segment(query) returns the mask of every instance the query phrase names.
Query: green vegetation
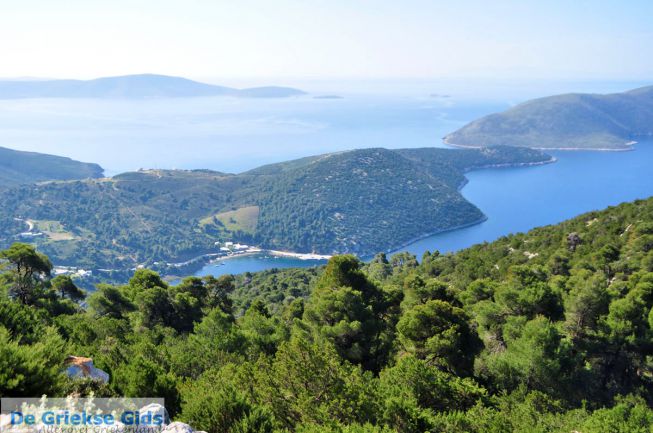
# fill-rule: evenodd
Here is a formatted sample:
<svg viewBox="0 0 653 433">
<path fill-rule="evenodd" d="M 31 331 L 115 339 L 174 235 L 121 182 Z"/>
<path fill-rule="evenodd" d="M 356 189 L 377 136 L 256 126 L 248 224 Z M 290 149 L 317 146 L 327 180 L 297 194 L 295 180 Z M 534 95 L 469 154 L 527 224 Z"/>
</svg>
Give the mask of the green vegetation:
<svg viewBox="0 0 653 433">
<path fill-rule="evenodd" d="M 556 226 L 548 226 L 476 246 L 454 254 L 426 253 L 420 262 L 406 252 L 389 258 L 381 254 L 365 265 L 350 255 L 336 256 L 320 269 L 269 271 L 260 274 L 186 279 L 176 286 L 167 285 L 155 272 L 140 268 L 124 286 L 101 285 L 87 300 L 88 309 L 78 304 L 85 295 L 63 278 L 49 279 L 50 261 L 27 244 L 15 244 L 1 254 L 3 269 L 0 302 L 0 396 L 88 395 L 164 396 L 171 415 L 209 433 L 236 432 L 409 432 L 581 432 L 585 433 L 650 432 L 653 416 L 653 198 L 579 216 Z M 93 356 L 95 365 L 111 374 L 110 384 L 69 379 L 60 373 L 65 355 Z"/>
<path fill-rule="evenodd" d="M 19 185 L 52 180 L 69 180 L 102 177 L 103 170 L 98 164 L 82 163 L 68 158 L 31 152 L 18 151 L 0 147 L 0 191 Z"/>
<path fill-rule="evenodd" d="M 218 225 L 223 225 L 228 231 L 233 232 L 241 231 L 245 233 L 251 234 L 255 233 L 257 225 L 260 210 L 258 206 L 248 206 L 233 211 L 229 211 L 218 214 L 213 217 L 219 221 L 212 221 L 213 224 Z"/>
<path fill-rule="evenodd" d="M 653 86 L 622 93 L 605 95 L 589 94 L 565 94 L 527 101 L 504 112 L 490 115 L 474 121 L 445 137 L 445 142 L 465 146 L 492 146 L 501 145 L 546 148 L 610 149 L 621 150 L 630 148 L 630 141 L 653 136 Z"/>
<path fill-rule="evenodd" d="M 151 267 L 160 262 L 183 262 L 200 255 L 216 251 L 215 242 L 231 241 L 305 253 L 353 253 L 364 256 L 396 247 L 424 235 L 478 222 L 485 217 L 480 210 L 463 198 L 458 189 L 465 181 L 464 172 L 486 166 L 549 162 L 550 157 L 534 150 L 499 147 L 478 150 L 422 149 L 397 150 L 371 149 L 337 153 L 271 165 L 237 175 L 202 170 L 186 171 L 149 170 L 123 174 L 107 179 L 49 183 L 19 187 L 0 195 L 0 246 L 8 247 L 24 229 L 26 223 L 17 219 L 36 221 L 46 236 L 33 237 L 34 243 L 58 264 L 89 268 L 130 269 L 142 264 Z"/>
<path fill-rule="evenodd" d="M 285 305 L 289 304 L 296 300 L 301 301 L 309 295 L 310 289 L 314 284 L 322 269 L 320 266 L 310 268 L 272 269 L 254 273 L 249 272 L 235 276 L 235 290 L 231 297 L 234 301 L 235 314 L 241 314 L 249 308 L 254 300 L 262 301 L 271 313 L 281 313 Z M 297 305 L 303 305 L 302 301 Z"/>
<path fill-rule="evenodd" d="M 65 241 L 74 240 L 75 236 L 71 233 L 66 230 L 60 222 L 56 221 L 36 221 L 28 220 L 27 223 L 29 225 L 33 225 L 32 230 L 37 233 L 43 233 L 43 235 L 47 237 L 48 240 L 53 241 Z"/>
</svg>

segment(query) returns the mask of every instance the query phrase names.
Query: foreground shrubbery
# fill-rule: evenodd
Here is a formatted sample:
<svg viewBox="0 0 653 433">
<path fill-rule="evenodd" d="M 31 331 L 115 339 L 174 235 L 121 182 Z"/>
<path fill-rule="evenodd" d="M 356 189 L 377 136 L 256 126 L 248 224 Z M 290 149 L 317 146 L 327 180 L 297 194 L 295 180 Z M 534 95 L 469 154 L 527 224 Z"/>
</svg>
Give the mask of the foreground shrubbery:
<svg viewBox="0 0 653 433">
<path fill-rule="evenodd" d="M 0 301 L 0 396 L 27 396 L 94 392 L 98 395 L 163 396 L 174 416 L 210 433 L 294 431 L 303 432 L 584 432 L 650 432 L 653 424 L 653 240 L 653 199 L 589 214 L 564 223 L 474 247 L 454 255 L 426 254 L 420 263 L 406 253 L 387 260 L 382 254 L 364 266 L 352 256 L 336 256 L 322 269 L 282 271 L 237 277 L 189 278 L 172 287 L 151 271 L 139 269 L 125 287 L 101 286 L 80 307 L 82 296 L 69 280 L 49 279 L 50 261 L 27 246 L 18 244 L 3 253 L 5 295 Z M 96 366 L 112 374 L 110 385 L 66 380 L 60 373 L 64 357 L 70 353 L 94 357 Z"/>
</svg>

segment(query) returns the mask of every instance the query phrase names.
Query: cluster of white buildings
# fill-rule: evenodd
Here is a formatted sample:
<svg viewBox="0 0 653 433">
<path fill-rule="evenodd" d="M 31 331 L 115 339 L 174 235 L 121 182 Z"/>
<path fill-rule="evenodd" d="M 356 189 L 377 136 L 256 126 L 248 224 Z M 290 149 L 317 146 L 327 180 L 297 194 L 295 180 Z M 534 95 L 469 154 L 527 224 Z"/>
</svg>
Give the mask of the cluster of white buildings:
<svg viewBox="0 0 653 433">
<path fill-rule="evenodd" d="M 247 245 L 238 243 L 230 242 L 225 242 L 223 246 L 220 247 L 220 251 L 221 251 L 229 253 L 240 252 L 244 252 L 252 248 L 254 248 Z M 221 242 L 216 242 L 215 245 L 218 246 L 222 244 Z"/>
<path fill-rule="evenodd" d="M 55 276 L 60 275 L 70 275 L 71 277 L 75 276 L 81 278 L 89 277 L 92 276 L 92 271 L 78 268 L 74 267 L 58 266 L 53 268 L 52 272 Z"/>
</svg>

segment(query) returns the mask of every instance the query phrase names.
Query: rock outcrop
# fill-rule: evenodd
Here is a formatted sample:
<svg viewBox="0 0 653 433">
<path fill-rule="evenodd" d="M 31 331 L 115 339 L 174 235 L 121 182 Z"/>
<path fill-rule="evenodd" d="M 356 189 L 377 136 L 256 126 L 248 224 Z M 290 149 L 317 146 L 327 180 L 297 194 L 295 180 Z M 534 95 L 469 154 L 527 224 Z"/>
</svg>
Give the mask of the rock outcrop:
<svg viewBox="0 0 653 433">
<path fill-rule="evenodd" d="M 87 358 L 75 356 L 70 356 L 65 360 L 66 368 L 66 374 L 72 378 L 88 378 L 106 383 L 108 383 L 110 379 L 109 374 L 101 370 L 94 367 L 92 358 Z"/>
</svg>

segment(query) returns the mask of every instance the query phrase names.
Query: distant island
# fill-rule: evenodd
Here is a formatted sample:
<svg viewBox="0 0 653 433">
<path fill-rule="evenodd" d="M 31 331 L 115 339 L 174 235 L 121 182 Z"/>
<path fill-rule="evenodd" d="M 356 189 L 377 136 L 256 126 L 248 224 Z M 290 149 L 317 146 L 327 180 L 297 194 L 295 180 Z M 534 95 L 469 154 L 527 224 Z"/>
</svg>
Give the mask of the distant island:
<svg viewBox="0 0 653 433">
<path fill-rule="evenodd" d="M 313 97 L 315 99 L 345 99 L 341 96 L 337 95 L 318 95 Z"/>
<path fill-rule="evenodd" d="M 629 150 L 637 140 L 653 137 L 653 85 L 621 93 L 603 95 L 597 94 L 564 94 L 527 101 L 501 113 L 485 116 L 444 137 L 446 144 L 464 147 L 481 147 L 503 145 L 548 149 L 589 150 Z"/>
<path fill-rule="evenodd" d="M 102 177 L 104 169 L 96 164 L 75 161 L 69 158 L 33 152 L 19 151 L 0 147 L 0 191 L 12 187 L 23 184 L 27 184 L 50 180 L 70 180 Z"/>
<path fill-rule="evenodd" d="M 273 250 L 320 254 L 353 253 L 365 257 L 380 251 L 394 249 L 423 236 L 481 222 L 486 216 L 460 194 L 459 189 L 467 181 L 463 173 L 478 168 L 551 163 L 551 157 L 537 150 L 505 147 L 488 149 L 459 150 L 434 148 L 391 150 L 378 148 L 355 150 L 315 156 L 261 167 L 241 174 L 232 174 L 206 170 L 146 170 L 121 174 L 110 178 L 52 182 L 18 186 L 0 194 L 0 248 L 25 237 L 32 240 L 59 265 L 82 266 L 88 269 L 130 269 L 140 265 L 161 267 L 171 263 L 183 263 L 203 255 L 217 252 L 229 242 Z"/>
<path fill-rule="evenodd" d="M 53 98 L 121 98 L 128 99 L 182 97 L 224 96 L 248 98 L 280 98 L 305 95 L 306 93 L 298 89 L 287 87 L 270 86 L 239 89 L 203 83 L 179 77 L 151 74 L 140 74 L 84 80 L 0 80 L 0 99 Z"/>
</svg>

